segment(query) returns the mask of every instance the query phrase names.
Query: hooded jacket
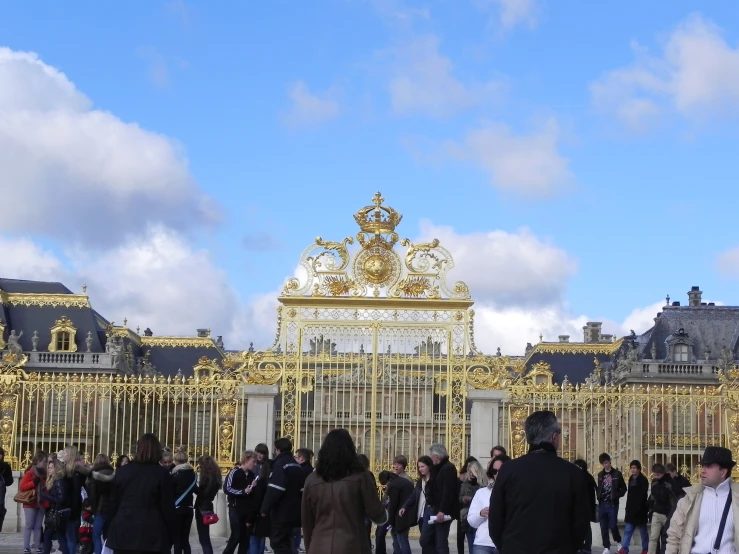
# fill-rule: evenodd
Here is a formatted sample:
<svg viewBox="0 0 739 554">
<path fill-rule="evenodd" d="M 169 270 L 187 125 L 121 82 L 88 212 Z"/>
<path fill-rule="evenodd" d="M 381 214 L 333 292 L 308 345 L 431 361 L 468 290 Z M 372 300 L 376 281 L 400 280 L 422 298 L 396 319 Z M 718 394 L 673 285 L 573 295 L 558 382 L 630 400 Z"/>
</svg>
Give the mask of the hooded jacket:
<svg viewBox="0 0 739 554">
<path fill-rule="evenodd" d="M 94 470 L 88 478 L 86 484 L 91 511 L 95 515 L 100 515 L 106 513 L 112 489 L 112 483 L 114 476 L 113 466 L 105 465 Z"/>
<path fill-rule="evenodd" d="M 23 508 L 39 508 L 41 496 L 40 491 L 45 490 L 46 478 L 46 472 L 44 469 L 33 466 L 23 474 L 19 487 L 19 491 L 23 492 L 36 489 L 36 498 L 34 502 L 30 504 L 23 504 Z M 46 507 L 46 503 L 41 500 L 41 506 Z"/>
</svg>

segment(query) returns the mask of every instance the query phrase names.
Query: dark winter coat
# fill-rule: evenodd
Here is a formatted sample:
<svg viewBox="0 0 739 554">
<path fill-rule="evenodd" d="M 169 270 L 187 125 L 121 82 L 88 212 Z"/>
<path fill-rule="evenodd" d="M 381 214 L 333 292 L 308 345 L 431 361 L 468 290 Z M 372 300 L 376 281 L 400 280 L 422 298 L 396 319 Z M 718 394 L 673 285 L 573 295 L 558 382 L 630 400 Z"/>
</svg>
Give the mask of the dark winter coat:
<svg viewBox="0 0 739 554">
<path fill-rule="evenodd" d="M 692 486 L 690 482 L 687 478 L 682 475 L 678 473 L 676 477 L 671 478 L 673 489 L 678 499 L 682 499 L 685 495 L 685 489 Z"/>
<path fill-rule="evenodd" d="M 411 527 L 418 525 L 418 511 L 419 503 L 422 499 L 421 497 L 426 495 L 425 489 L 423 485 L 423 481 L 420 477 L 416 482 L 411 495 L 401 507 L 407 512 L 403 515 L 411 519 Z M 428 480 L 425 485 L 428 486 Z"/>
<path fill-rule="evenodd" d="M 306 479 L 302 501 L 302 528 L 307 554 L 371 554 L 364 518 L 368 518 L 379 526 L 387 523 L 387 513 L 379 498 L 373 475 L 368 471 L 362 471 L 336 481 L 327 482 L 317 473 L 313 473 Z"/>
<path fill-rule="evenodd" d="M 195 489 L 195 493 L 197 497 L 195 501 L 194 507 L 202 512 L 214 512 L 214 500 L 222 486 L 222 483 L 219 475 L 216 476 L 211 476 L 201 477 Z"/>
<path fill-rule="evenodd" d="M 612 468 L 611 472 L 609 472 L 613 480 L 611 491 L 611 496 L 610 503 L 618 508 L 620 498 L 621 498 L 626 494 L 627 490 L 626 484 L 624 480 L 623 475 L 619 470 Z M 599 503 L 603 503 L 603 480 L 607 474 L 605 470 L 601 470 L 598 475 L 597 497 Z"/>
<path fill-rule="evenodd" d="M 521 457 L 505 463 L 498 474 L 492 493 L 488 524 L 491 538 L 501 554 L 572 554 L 578 551 L 584 540 L 590 518 L 587 485 L 582 470 L 573 464 L 558 457 L 553 446 L 547 444 Z"/>
<path fill-rule="evenodd" d="M 112 484 L 114 476 L 113 466 L 107 465 L 96 468 L 87 479 L 86 488 L 90 504 L 90 510 L 94 515 L 98 515 L 107 513 L 108 506 L 112 492 Z"/>
<path fill-rule="evenodd" d="M 4 461 L 0 461 L 0 476 L 3 479 L 5 487 L 9 487 L 13 484 L 14 480 L 12 471 L 11 467 L 8 463 Z"/>
<path fill-rule="evenodd" d="M 194 504 L 194 500 L 195 488 L 197 484 L 197 476 L 192 466 L 188 463 L 184 463 L 176 466 L 171 472 L 173 489 L 173 495 L 177 511 L 192 509 Z"/>
<path fill-rule="evenodd" d="M 285 452 L 277 456 L 272 465 L 272 471 L 269 477 L 266 493 L 261 508 L 261 513 L 269 516 L 272 524 L 288 525 L 299 527 L 301 523 L 301 495 L 306 479 L 306 473 L 300 465 L 295 461 L 292 452 Z"/>
<path fill-rule="evenodd" d="M 654 479 L 652 482 L 649 498 L 649 506 L 650 512 L 665 515 L 670 515 L 673 511 L 678 500 L 673 488 L 672 480 L 669 474 L 665 474 L 663 478 L 658 480 Z"/>
<path fill-rule="evenodd" d="M 635 525 L 645 525 L 648 520 L 648 514 L 649 510 L 648 501 L 649 483 L 647 479 L 643 474 L 639 473 L 638 475 L 630 477 L 628 485 L 628 494 L 626 502 L 624 521 Z"/>
<path fill-rule="evenodd" d="M 41 489 L 41 496 L 42 500 L 47 502 L 50 509 L 58 510 L 71 509 L 72 502 L 71 493 L 72 495 L 71 484 L 71 480 L 67 478 L 61 478 L 55 480 L 49 489 Z"/>
<path fill-rule="evenodd" d="M 456 520 L 459 516 L 459 482 L 455 466 L 446 457 L 437 465 L 432 468 L 431 480 L 427 486 L 427 506 L 432 506 L 434 514 L 441 513 L 451 516 Z"/>
<path fill-rule="evenodd" d="M 481 488 L 476 479 L 468 477 L 461 484 L 459 495 L 460 514 L 459 517 L 458 528 L 465 532 L 474 530 L 467 521 L 467 516 L 471 500 L 475 495 L 476 492 Z M 470 501 L 466 503 L 462 500 L 466 497 L 470 497 Z"/>
<path fill-rule="evenodd" d="M 71 477 L 66 477 L 68 478 L 71 490 L 71 507 L 70 520 L 75 521 L 79 520 L 81 518 L 82 508 L 82 497 L 81 492 L 85 485 L 87 478 L 91 473 L 91 468 L 84 465 L 77 465 Z"/>
<path fill-rule="evenodd" d="M 583 470 L 586 482 L 588 493 L 588 498 L 590 505 L 590 522 L 597 522 L 597 502 L 596 504 L 597 486 L 594 477 L 588 472 Z"/>
<path fill-rule="evenodd" d="M 107 535 L 107 546 L 114 550 L 127 550 L 131 551 L 169 553 L 173 543 L 172 534 L 175 523 L 175 511 L 172 478 L 168 471 L 157 463 L 138 463 L 134 461 L 115 471 L 113 483 L 113 493 L 111 497 Z"/>
<path fill-rule="evenodd" d="M 408 530 L 413 524 L 414 515 L 410 511 L 406 511 L 402 517 L 398 513 L 399 511 L 413 494 L 414 490 L 414 486 L 412 481 L 403 477 L 395 477 L 387 483 L 386 492 L 388 499 L 388 513 L 389 517 L 388 524 L 392 526 L 394 530 L 400 532 Z"/>
</svg>

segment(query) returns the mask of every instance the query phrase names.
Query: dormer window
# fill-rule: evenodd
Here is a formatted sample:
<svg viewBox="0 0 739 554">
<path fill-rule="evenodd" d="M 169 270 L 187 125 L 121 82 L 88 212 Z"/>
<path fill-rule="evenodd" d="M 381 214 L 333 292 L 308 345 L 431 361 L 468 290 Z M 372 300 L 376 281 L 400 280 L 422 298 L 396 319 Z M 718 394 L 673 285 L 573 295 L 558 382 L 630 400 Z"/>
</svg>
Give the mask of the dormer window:
<svg viewBox="0 0 739 554">
<path fill-rule="evenodd" d="M 666 340 L 666 344 L 670 361 L 676 363 L 694 363 L 693 354 L 693 350 L 694 342 L 690 338 L 687 332 L 681 327 L 677 332 L 669 336 Z"/>
<path fill-rule="evenodd" d="M 48 349 L 51 352 L 77 352 L 77 347 L 75 339 L 77 330 L 66 316 L 62 316 L 51 329 L 51 340 Z"/>
<path fill-rule="evenodd" d="M 676 362 L 689 362 L 689 346 L 686 344 L 676 344 L 673 349 L 673 360 Z"/>
</svg>

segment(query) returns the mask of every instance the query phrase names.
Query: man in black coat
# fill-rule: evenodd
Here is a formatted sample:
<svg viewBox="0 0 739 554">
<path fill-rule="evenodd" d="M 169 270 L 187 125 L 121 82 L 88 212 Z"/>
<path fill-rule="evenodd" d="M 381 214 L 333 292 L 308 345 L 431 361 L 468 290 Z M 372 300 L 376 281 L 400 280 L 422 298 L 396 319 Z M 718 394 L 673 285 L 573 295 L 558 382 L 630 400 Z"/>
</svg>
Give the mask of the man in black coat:
<svg viewBox="0 0 739 554">
<path fill-rule="evenodd" d="M 641 472 L 642 467 L 639 460 L 633 460 L 630 464 L 630 476 L 628 484 L 628 492 L 624 517 L 625 529 L 622 546 L 622 549 L 628 552 L 631 539 L 635 530 L 639 530 L 641 536 L 642 546 L 642 552 L 648 552 L 649 546 L 649 534 L 647 530 L 647 526 L 649 507 L 648 503 L 649 483 L 647 479 Z"/>
<path fill-rule="evenodd" d="M 588 496 L 590 507 L 590 522 L 597 522 L 597 504 L 596 500 L 597 486 L 593 477 L 588 470 L 587 462 L 581 459 L 578 459 L 573 463 L 582 470 L 587 484 Z M 591 554 L 592 548 L 592 529 L 589 524 L 586 529 L 586 534 L 584 542 L 580 550 L 581 554 Z"/>
<path fill-rule="evenodd" d="M 678 500 L 673 490 L 672 478 L 666 472 L 664 464 L 656 463 L 652 467 L 652 483 L 649 498 L 649 517 L 650 523 L 649 552 L 655 554 L 658 550 L 658 544 L 662 536 L 662 532 L 668 520 L 675 508 Z M 664 548 L 660 548 L 659 551 L 664 551 Z M 666 542 L 662 540 L 662 546 Z"/>
<path fill-rule="evenodd" d="M 525 431 L 529 449 L 528 454 L 504 464 L 498 474 L 492 494 L 488 520 L 490 535 L 500 554 L 574 554 L 584 542 L 590 507 L 586 482 L 582 471 L 576 466 L 558 457 L 556 453 L 561 441 L 561 428 L 554 413 L 547 411 L 539 411 L 530 415 L 525 422 Z"/>
<path fill-rule="evenodd" d="M 1 532 L 7 510 L 5 504 L 6 489 L 12 485 L 14 481 L 12 471 L 10 465 L 4 461 L 4 457 L 5 453 L 4 449 L 0 448 L 0 525 L 0 530 Z"/>
<path fill-rule="evenodd" d="M 414 523 L 412 511 L 406 511 L 402 517 L 398 513 L 412 495 L 414 490 L 414 481 L 393 473 L 393 477 L 389 481 L 386 488 L 388 500 L 388 508 L 389 519 L 388 523 L 391 527 L 391 533 L 393 541 L 393 550 L 394 554 L 411 554 L 411 549 L 408 536 L 410 527 Z"/>
<path fill-rule="evenodd" d="M 292 442 L 286 438 L 280 438 L 275 443 L 275 450 L 277 454 L 273 464 L 261 510 L 263 516 L 269 515 L 271 519 L 270 544 L 275 554 L 292 554 L 294 550 L 293 529 L 301 526 L 301 494 L 307 474 L 294 458 L 292 451 Z"/>
<path fill-rule="evenodd" d="M 448 538 L 452 520 L 458 518 L 458 483 L 456 467 L 449 461 L 448 453 L 443 444 L 433 444 L 429 450 L 429 455 L 434 464 L 431 473 L 431 479 L 426 489 L 426 498 L 427 502 L 423 517 L 425 522 L 421 533 L 420 544 L 424 550 L 435 548 L 437 554 L 449 554 Z M 434 523 L 428 524 L 432 518 Z"/>
</svg>

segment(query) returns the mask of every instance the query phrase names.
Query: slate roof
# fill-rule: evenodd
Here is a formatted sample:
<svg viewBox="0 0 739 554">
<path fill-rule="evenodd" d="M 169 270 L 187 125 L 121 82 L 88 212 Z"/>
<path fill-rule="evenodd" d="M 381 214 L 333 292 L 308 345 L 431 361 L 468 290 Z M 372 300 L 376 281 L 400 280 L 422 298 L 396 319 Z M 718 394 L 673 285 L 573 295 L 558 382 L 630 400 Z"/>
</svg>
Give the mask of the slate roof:
<svg viewBox="0 0 739 554">
<path fill-rule="evenodd" d="M 43 306 L 34 305 L 30 306 L 7 304 L 0 303 L 0 317 L 6 326 L 5 335 L 6 340 L 12 330 L 22 334 L 19 341 L 24 351 L 33 351 L 32 338 L 35 330 L 39 338 L 37 350 L 41 352 L 47 351 L 51 340 L 50 330 L 62 316 L 67 316 L 77 330 L 76 336 L 77 352 L 86 352 L 87 348 L 85 340 L 89 331 L 92 333 L 93 341 L 90 352 L 105 353 L 106 329 L 110 322 L 90 306 L 85 307 Z M 160 374 L 167 376 L 175 376 L 179 368 L 184 376 L 191 376 L 193 368 L 202 357 L 221 360 L 225 355 L 218 347 L 190 346 L 142 346 L 133 333 L 130 334 L 135 338 L 124 337 L 124 343 L 127 348 L 130 344 L 134 357 L 138 359 L 150 352 L 149 360 Z M 73 292 L 61 283 L 19 280 L 0 278 L 0 290 L 9 294 L 50 294 L 73 295 Z"/>
<path fill-rule="evenodd" d="M 177 373 L 179 368 L 184 376 L 191 376 L 193 373 L 193 368 L 198 362 L 201 357 L 205 357 L 211 360 L 213 359 L 222 360 L 224 356 L 218 348 L 196 347 L 152 347 L 144 346 L 142 349 L 142 355 L 150 351 L 150 361 L 155 367 L 157 371 L 165 377 L 170 376 L 174 377 Z"/>
<path fill-rule="evenodd" d="M 706 346 L 710 348 L 712 360 L 718 358 L 723 348 L 727 346 L 731 348 L 736 359 L 739 336 L 739 306 L 701 306 L 665 306 L 659 315 L 653 327 L 637 339 L 642 354 L 646 357 L 651 357 L 650 350 L 653 344 L 657 345 L 656 359 L 665 359 L 668 354 L 665 342 L 671 335 L 676 334 L 682 327 L 694 344 L 693 351 L 695 357 L 699 359 L 705 359 Z"/>
<path fill-rule="evenodd" d="M 550 365 L 550 369 L 553 373 L 553 382 L 560 384 L 563 382 L 565 375 L 571 384 L 579 383 L 583 383 L 585 379 L 594 369 L 594 361 L 597 357 L 600 363 L 605 363 L 611 360 L 611 356 L 607 354 L 579 353 L 580 352 L 557 353 L 547 353 L 534 351 L 529 358 L 526 364 L 527 369 L 540 362 L 544 362 Z"/>
<path fill-rule="evenodd" d="M 0 278 L 0 289 L 8 293 L 24 293 L 47 294 L 72 294 L 74 293 L 61 283 L 57 282 L 46 282 L 9 279 Z"/>
<path fill-rule="evenodd" d="M 105 334 L 104 329 L 98 325 L 98 320 L 94 311 L 90 308 L 62 307 L 15 306 L 7 305 L 3 307 L 3 317 L 6 327 L 6 338 L 12 329 L 18 333 L 23 332 L 19 342 L 25 351 L 32 351 L 32 338 L 34 331 L 38 332 L 39 339 L 38 346 L 38 351 L 46 351 L 51 340 L 50 330 L 62 316 L 67 316 L 77 330 L 76 337 L 77 351 L 86 352 L 86 339 L 88 331 L 92 333 L 93 340 L 91 352 L 104 352 Z"/>
</svg>

